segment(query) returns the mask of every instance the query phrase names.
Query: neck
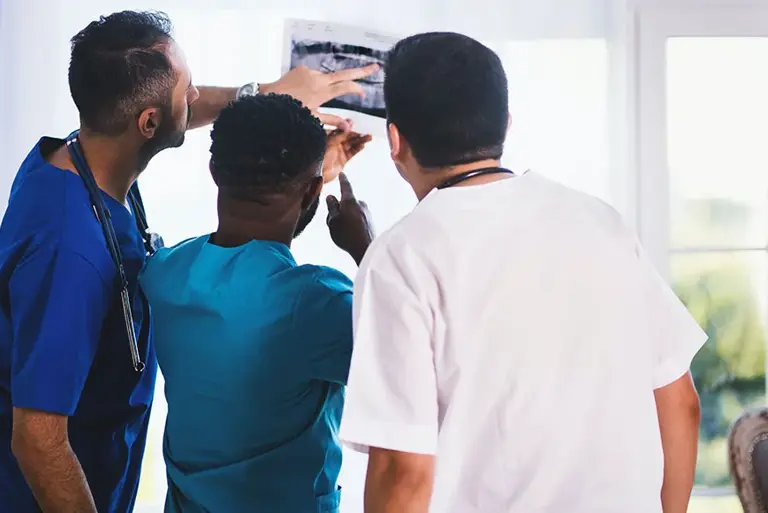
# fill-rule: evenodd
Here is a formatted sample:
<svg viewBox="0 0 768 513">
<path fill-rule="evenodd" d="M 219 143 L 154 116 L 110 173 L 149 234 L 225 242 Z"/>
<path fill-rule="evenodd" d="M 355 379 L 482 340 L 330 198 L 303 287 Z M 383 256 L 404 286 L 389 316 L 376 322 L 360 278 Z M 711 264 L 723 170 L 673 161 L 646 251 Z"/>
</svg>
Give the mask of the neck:
<svg viewBox="0 0 768 513">
<path fill-rule="evenodd" d="M 254 240 L 270 241 L 284 244 L 290 248 L 293 239 L 293 235 L 297 222 L 284 219 L 288 216 L 274 215 L 274 209 L 267 206 L 248 201 L 238 200 L 223 196 L 220 191 L 218 199 L 218 215 L 219 221 L 217 230 L 213 236 L 213 241 L 216 245 L 226 247 L 237 247 Z"/>
<path fill-rule="evenodd" d="M 139 150 L 133 147 L 123 136 L 110 137 L 94 133 L 82 128 L 79 134 L 79 140 L 87 163 L 99 188 L 110 196 L 122 203 L 126 203 L 128 192 L 140 173 L 137 155 Z"/>
<path fill-rule="evenodd" d="M 420 201 L 444 181 L 461 174 L 475 170 L 496 167 L 500 167 L 500 161 L 495 159 L 485 159 L 487 160 L 478 161 L 460 165 L 426 170 L 421 174 L 423 181 L 417 184 L 413 184 L 414 191 L 419 201 Z M 472 178 L 456 186 L 476 185 L 493 182 L 507 177 L 503 175 L 486 175 Z"/>
</svg>

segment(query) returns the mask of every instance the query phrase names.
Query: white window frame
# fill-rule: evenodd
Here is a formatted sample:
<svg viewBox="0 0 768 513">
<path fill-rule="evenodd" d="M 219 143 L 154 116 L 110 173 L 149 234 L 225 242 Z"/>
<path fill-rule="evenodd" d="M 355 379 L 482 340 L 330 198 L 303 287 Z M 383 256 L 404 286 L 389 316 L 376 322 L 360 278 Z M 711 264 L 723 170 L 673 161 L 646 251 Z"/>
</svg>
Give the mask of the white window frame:
<svg viewBox="0 0 768 513">
<path fill-rule="evenodd" d="M 667 39 L 675 37 L 768 37 L 768 6 L 765 1 L 758 5 L 753 2 L 735 3 L 731 5 L 704 6 L 694 3 L 672 6 L 655 6 L 638 9 L 636 13 L 636 50 L 635 54 L 636 92 L 636 146 L 635 163 L 637 191 L 636 196 L 638 233 L 648 253 L 663 276 L 669 278 L 670 255 L 721 252 L 768 252 L 768 247 L 742 246 L 678 247 L 670 248 L 670 176 L 667 151 L 667 102 L 666 51 Z M 721 496 L 735 494 L 733 487 L 711 488 L 694 488 L 694 496 Z"/>
</svg>

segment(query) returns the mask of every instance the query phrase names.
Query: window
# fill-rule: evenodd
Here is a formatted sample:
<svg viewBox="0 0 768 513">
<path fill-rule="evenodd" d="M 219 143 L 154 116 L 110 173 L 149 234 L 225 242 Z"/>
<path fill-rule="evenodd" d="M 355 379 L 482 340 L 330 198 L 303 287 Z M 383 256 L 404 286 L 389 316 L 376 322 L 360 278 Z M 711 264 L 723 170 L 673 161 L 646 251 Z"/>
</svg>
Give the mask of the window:
<svg viewBox="0 0 768 513">
<path fill-rule="evenodd" d="M 745 408 L 763 405 L 765 396 L 766 296 L 768 289 L 767 229 L 768 215 L 768 151 L 764 148 L 768 135 L 768 101 L 764 94 L 768 81 L 768 72 L 753 65 L 756 60 L 768 58 L 768 38 L 673 38 L 667 44 L 667 134 L 671 200 L 670 207 L 670 279 L 676 292 L 711 338 L 692 363 L 692 371 L 701 400 L 703 416 L 701 427 L 696 482 L 698 486 L 714 488 L 731 486 L 727 458 L 726 436 L 729 426 Z"/>
<path fill-rule="evenodd" d="M 730 425 L 746 408 L 765 405 L 766 384 L 765 365 L 768 307 L 768 175 L 765 171 L 768 157 L 764 142 L 768 136 L 768 103 L 763 93 L 768 83 L 768 74 L 754 63 L 768 56 L 767 10 L 758 8 L 712 8 L 690 7 L 683 9 L 650 9 L 640 19 L 640 219 L 644 242 L 649 245 L 661 270 L 667 271 L 671 285 L 710 338 L 694 360 L 691 369 L 701 398 L 702 412 L 697 469 L 691 513 L 734 513 L 743 511 L 732 487 L 728 466 L 727 435 Z"/>
<path fill-rule="evenodd" d="M 505 43 L 493 45 L 502 58 L 509 77 L 512 123 L 504 164 L 516 170 L 532 169 L 559 181 L 609 200 L 605 139 L 607 61 L 605 41 L 584 39 Z M 280 76 L 280 52 L 255 52 L 254 48 L 281 48 L 284 18 L 292 14 L 272 10 L 259 12 L 181 10 L 169 12 L 175 22 L 177 38 L 187 55 L 196 84 L 239 84 L 254 80 L 272 80 Z M 216 230 L 216 190 L 208 172 L 209 132 L 205 129 L 189 133 L 182 149 L 165 151 L 155 158 L 140 181 L 152 228 L 163 234 L 167 244 Z M 369 203 L 379 232 L 383 231 L 408 212 L 416 204 L 413 194 L 396 172 L 390 160 L 386 140 L 377 139 L 348 167 L 349 175 L 357 196 Z M 157 390 L 137 507 L 139 513 L 159 510 L 163 503 L 166 485 L 162 451 L 162 435 L 166 408 L 161 379 Z M 315 220 L 292 248 L 298 263 L 311 262 L 335 267 L 353 277 L 356 269 L 351 259 L 332 244 L 323 221 L 326 213 L 319 211 Z M 362 510 L 362 495 L 366 464 L 365 457 L 346 451 L 341 480 L 344 491 L 342 512 L 355 513 Z M 328 190 L 337 192 L 334 183 Z"/>
</svg>

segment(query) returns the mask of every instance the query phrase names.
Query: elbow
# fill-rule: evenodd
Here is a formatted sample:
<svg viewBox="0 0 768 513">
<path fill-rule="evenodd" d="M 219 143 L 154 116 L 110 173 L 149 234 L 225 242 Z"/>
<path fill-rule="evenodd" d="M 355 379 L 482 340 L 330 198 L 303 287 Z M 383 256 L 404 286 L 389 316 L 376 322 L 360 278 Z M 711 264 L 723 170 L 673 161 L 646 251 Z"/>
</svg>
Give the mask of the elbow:
<svg viewBox="0 0 768 513">
<path fill-rule="evenodd" d="M 662 388 L 655 391 L 655 396 L 660 422 L 665 423 L 677 418 L 677 422 L 699 425 L 701 418 L 701 407 L 699 397 L 692 379 L 689 372 L 676 381 Z"/>
<path fill-rule="evenodd" d="M 431 471 L 421 468 L 410 468 L 396 467 L 392 469 L 392 480 L 396 488 L 408 491 L 415 495 L 421 495 L 427 490 L 431 490 L 433 476 Z"/>
<path fill-rule="evenodd" d="M 695 421 L 697 425 L 701 422 L 702 412 L 700 401 L 697 394 L 691 401 L 688 406 L 688 410 L 690 415 Z"/>
<path fill-rule="evenodd" d="M 682 393 L 679 399 L 679 406 L 681 413 L 687 417 L 691 422 L 695 422 L 697 426 L 700 423 L 702 414 L 700 399 L 691 379 L 690 385 L 684 389 L 684 393 Z"/>
<path fill-rule="evenodd" d="M 57 457 L 61 452 L 69 450 L 69 441 L 65 430 L 61 429 L 52 430 L 40 429 L 35 423 L 15 422 L 12 430 L 11 443 L 11 452 L 22 468 L 27 463 L 31 463 L 43 461 Z"/>
<path fill-rule="evenodd" d="M 30 440 L 28 434 L 18 430 L 14 430 L 11 439 L 11 451 L 16 460 L 22 465 L 24 461 L 31 458 L 31 454 L 34 453 L 34 445 Z"/>
</svg>

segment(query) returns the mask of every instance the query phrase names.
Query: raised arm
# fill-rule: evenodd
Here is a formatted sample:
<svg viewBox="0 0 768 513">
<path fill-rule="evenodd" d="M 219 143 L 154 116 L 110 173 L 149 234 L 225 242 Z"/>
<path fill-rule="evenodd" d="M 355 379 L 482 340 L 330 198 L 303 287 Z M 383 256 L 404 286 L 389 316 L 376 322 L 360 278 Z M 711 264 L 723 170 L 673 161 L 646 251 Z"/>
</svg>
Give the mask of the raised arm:
<svg viewBox="0 0 768 513">
<path fill-rule="evenodd" d="M 212 124 L 218 116 L 219 112 L 231 101 L 235 99 L 239 88 L 203 86 L 198 86 L 199 98 L 192 105 L 192 116 L 189 127 L 191 129 L 200 128 Z"/>
<path fill-rule="evenodd" d="M 351 128 L 346 120 L 337 116 L 317 113 L 318 108 L 331 99 L 347 94 L 363 94 L 362 87 L 354 81 L 367 77 L 378 70 L 377 64 L 363 68 L 342 70 L 334 73 L 325 73 L 302 67 L 292 69 L 275 82 L 260 84 L 259 89 L 262 94 L 274 93 L 291 95 L 299 100 L 316 113 L 325 124 L 345 130 Z M 228 103 L 236 98 L 238 88 L 224 87 L 198 86 L 200 97 L 192 106 L 192 119 L 189 128 L 197 128 L 209 125 L 215 120 L 219 113 Z"/>
</svg>

